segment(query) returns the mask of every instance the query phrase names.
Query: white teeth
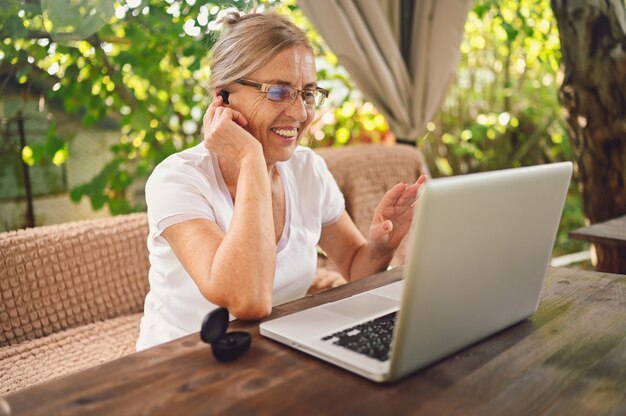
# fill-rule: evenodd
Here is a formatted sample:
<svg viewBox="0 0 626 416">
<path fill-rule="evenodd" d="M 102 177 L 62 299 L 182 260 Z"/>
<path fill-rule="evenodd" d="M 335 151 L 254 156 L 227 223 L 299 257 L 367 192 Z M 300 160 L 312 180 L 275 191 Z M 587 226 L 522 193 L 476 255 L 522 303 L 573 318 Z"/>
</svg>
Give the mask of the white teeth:
<svg viewBox="0 0 626 416">
<path fill-rule="evenodd" d="M 272 131 L 284 137 L 289 138 L 293 137 L 297 135 L 297 129 L 274 129 L 273 127 Z"/>
</svg>

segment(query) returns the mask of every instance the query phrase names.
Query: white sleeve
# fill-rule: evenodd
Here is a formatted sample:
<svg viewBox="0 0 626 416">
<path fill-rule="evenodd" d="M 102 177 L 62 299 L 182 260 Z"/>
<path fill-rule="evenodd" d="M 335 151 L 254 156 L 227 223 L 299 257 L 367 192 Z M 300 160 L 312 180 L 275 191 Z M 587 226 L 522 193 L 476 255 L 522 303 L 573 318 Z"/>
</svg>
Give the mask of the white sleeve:
<svg viewBox="0 0 626 416">
<path fill-rule="evenodd" d="M 211 203 L 202 189 L 206 189 L 207 185 L 196 168 L 185 164 L 178 164 L 166 163 L 158 166 L 150 176 L 146 184 L 145 193 L 148 216 L 156 228 L 153 238 L 158 237 L 167 227 L 190 219 L 203 218 L 216 222 L 215 212 Z"/>
<path fill-rule="evenodd" d="M 345 202 L 344 197 L 335 180 L 328 168 L 323 158 L 315 153 L 316 164 L 315 162 L 315 169 L 321 180 L 322 190 L 320 204 L 321 202 L 322 226 L 329 225 L 337 221 L 345 211 Z"/>
</svg>

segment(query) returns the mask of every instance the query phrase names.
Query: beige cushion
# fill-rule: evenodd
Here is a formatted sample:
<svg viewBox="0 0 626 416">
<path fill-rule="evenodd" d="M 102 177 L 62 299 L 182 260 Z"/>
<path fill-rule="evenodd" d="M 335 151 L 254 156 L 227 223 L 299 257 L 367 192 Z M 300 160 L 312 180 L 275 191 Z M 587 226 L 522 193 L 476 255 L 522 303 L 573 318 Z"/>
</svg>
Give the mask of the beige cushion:
<svg viewBox="0 0 626 416">
<path fill-rule="evenodd" d="M 62 331 L 43 338 L 26 341 L 16 345 L 0 348 L 0 395 L 59 377 L 127 355 L 135 351 L 135 344 L 139 330 L 139 323 L 142 313 L 127 315 Z"/>
<path fill-rule="evenodd" d="M 149 268 L 146 241 L 148 231 L 146 214 L 142 213 L 89 221 L 83 221 L 8 232 L 0 234 L 0 347 L 16 344 L 87 324 L 143 311 L 143 303 L 148 287 L 147 273 Z"/>
</svg>

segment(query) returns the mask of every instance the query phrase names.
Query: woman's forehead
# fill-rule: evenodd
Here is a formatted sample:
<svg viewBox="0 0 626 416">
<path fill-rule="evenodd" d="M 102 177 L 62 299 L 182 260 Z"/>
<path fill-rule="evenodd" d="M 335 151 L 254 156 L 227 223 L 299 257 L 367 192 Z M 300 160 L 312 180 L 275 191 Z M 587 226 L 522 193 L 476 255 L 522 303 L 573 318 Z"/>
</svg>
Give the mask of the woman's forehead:
<svg viewBox="0 0 626 416">
<path fill-rule="evenodd" d="M 286 49 L 280 52 L 266 64 L 250 75 L 258 77 L 264 82 L 271 83 L 289 84 L 301 81 L 303 84 L 314 83 L 316 79 L 316 71 L 315 60 L 312 52 L 307 48 L 303 46 L 298 46 Z"/>
</svg>

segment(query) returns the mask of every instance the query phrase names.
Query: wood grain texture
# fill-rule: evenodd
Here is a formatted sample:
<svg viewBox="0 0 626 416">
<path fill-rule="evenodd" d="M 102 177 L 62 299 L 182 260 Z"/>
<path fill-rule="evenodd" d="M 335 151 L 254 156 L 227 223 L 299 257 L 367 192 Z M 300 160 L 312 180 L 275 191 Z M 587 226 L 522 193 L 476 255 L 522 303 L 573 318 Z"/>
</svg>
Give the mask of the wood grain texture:
<svg viewBox="0 0 626 416">
<path fill-rule="evenodd" d="M 615 245 L 626 246 L 626 215 L 617 218 L 577 229 L 569 233 L 570 237 L 574 239 L 589 241 L 593 243 L 613 244 Z"/>
<path fill-rule="evenodd" d="M 595 245 L 596 262 L 595 266 L 596 270 L 609 273 L 626 274 L 626 215 L 621 217 L 595 224 L 572 231 L 569 234 L 572 239 L 576 239 L 589 241 Z"/>
<path fill-rule="evenodd" d="M 96 415 L 125 414 L 350 414 L 369 415 L 392 414 L 493 414 L 522 415 L 542 413 L 557 414 L 626 414 L 626 276 L 568 269 L 548 269 L 539 309 L 531 318 L 463 350 L 404 379 L 388 385 L 374 383 L 260 336 L 257 323 L 233 322 L 230 330 L 247 330 L 253 334 L 252 347 L 242 358 L 232 363 L 218 363 L 196 334 L 66 377 L 17 392 L 4 398 L 13 415 L 85 414 Z M 305 308 L 334 300 L 401 278 L 400 268 L 274 308 L 272 318 Z"/>
</svg>

